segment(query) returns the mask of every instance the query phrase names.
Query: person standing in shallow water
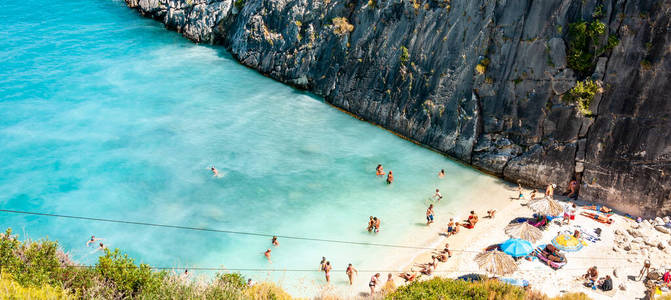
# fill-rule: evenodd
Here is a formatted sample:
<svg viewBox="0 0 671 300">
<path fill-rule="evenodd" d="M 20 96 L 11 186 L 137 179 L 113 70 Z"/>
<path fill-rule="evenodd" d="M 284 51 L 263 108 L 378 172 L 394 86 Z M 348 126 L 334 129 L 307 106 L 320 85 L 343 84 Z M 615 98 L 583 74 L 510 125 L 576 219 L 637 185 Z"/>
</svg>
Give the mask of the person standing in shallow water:
<svg viewBox="0 0 671 300">
<path fill-rule="evenodd" d="M 273 236 L 272 240 L 271 242 L 273 246 L 278 247 L 279 245 L 278 238 L 277 236 Z"/>
<path fill-rule="evenodd" d="M 327 261 L 324 268 L 325 276 L 327 283 L 330 283 L 330 272 L 332 268 L 329 261 Z"/>
<path fill-rule="evenodd" d="M 350 263 L 347 268 L 346 271 L 346 273 L 349 279 L 350 285 L 354 284 L 353 283 L 353 278 L 355 271 L 358 276 L 358 270 L 354 268 L 352 264 Z"/>
<path fill-rule="evenodd" d="M 427 225 L 429 225 L 434 222 L 434 218 L 433 203 L 432 205 L 431 203 L 426 212 Z"/>
<path fill-rule="evenodd" d="M 387 180 L 386 179 L 387 184 L 391 184 L 393 181 L 393 175 L 391 169 L 388 173 Z"/>
<path fill-rule="evenodd" d="M 269 263 L 272 263 L 271 258 L 271 249 L 267 249 L 264 253 L 264 255 L 267 259 Z"/>
<path fill-rule="evenodd" d="M 434 196 L 433 195 L 434 200 L 438 201 L 442 200 L 443 197 L 439 190 L 440 189 L 436 189 Z"/>
</svg>

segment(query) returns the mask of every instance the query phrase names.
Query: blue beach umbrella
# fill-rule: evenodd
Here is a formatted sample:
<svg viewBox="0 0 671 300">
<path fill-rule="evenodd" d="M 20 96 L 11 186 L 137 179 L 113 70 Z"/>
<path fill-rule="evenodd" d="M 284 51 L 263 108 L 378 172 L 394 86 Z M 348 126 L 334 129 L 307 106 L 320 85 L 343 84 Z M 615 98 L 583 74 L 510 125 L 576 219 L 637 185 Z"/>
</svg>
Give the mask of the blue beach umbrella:
<svg viewBox="0 0 671 300">
<path fill-rule="evenodd" d="M 508 240 L 501 244 L 501 250 L 505 253 L 509 255 L 514 257 L 518 257 L 525 256 L 529 254 L 533 251 L 533 245 L 528 241 L 520 239 L 512 239 Z"/>
</svg>

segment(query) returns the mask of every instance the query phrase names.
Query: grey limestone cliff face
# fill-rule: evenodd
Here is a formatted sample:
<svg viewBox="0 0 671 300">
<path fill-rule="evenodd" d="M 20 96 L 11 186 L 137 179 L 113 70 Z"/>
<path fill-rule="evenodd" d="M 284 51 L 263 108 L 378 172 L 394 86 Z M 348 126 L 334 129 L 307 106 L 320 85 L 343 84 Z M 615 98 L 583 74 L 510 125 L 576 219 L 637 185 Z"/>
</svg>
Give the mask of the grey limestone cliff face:
<svg viewBox="0 0 671 300">
<path fill-rule="evenodd" d="M 224 45 L 240 62 L 278 80 L 323 96 L 327 102 L 453 157 L 510 180 L 537 187 L 556 182 L 562 192 L 573 177 L 580 182 L 580 197 L 637 215 L 658 215 L 671 213 L 671 30 L 671 1 L 521 0 L 367 0 L 353 1 L 331 0 L 126 0 L 127 4 L 146 16 L 156 19 L 195 42 Z M 568 28 L 572 22 L 596 20 L 604 22 L 606 34 L 619 38 L 617 46 L 598 55 L 592 74 L 581 74 L 568 67 Z M 575 104 L 563 100 L 563 95 L 585 78 L 595 80 L 602 88 L 590 105 L 591 115 L 583 115 Z"/>
</svg>

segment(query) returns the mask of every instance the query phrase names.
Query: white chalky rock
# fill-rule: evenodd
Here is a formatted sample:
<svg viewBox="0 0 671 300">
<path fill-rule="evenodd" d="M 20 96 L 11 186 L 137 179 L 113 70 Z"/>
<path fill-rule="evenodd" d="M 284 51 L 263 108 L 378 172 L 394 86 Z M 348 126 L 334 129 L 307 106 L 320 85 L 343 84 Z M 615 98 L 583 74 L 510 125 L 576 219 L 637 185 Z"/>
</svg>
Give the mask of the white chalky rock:
<svg viewBox="0 0 671 300">
<path fill-rule="evenodd" d="M 640 237 L 635 237 L 637 238 L 632 239 L 631 243 L 642 243 L 643 241 L 644 240 Z"/>
<path fill-rule="evenodd" d="M 650 226 L 651 224 L 651 222 L 647 220 L 644 220 L 641 224 L 645 226 Z"/>
<path fill-rule="evenodd" d="M 623 235 L 625 234 L 622 230 L 618 229 L 616 229 L 615 232 L 616 235 Z"/>
<path fill-rule="evenodd" d="M 646 245 L 652 247 L 656 247 L 657 245 L 658 244 L 653 241 L 649 240 L 645 240 L 644 243 Z"/>
<path fill-rule="evenodd" d="M 664 225 L 665 222 L 661 219 L 663 218 L 657 217 L 654 220 L 654 224 L 657 225 Z"/>
<path fill-rule="evenodd" d="M 671 231 L 669 229 L 662 225 L 658 225 L 654 227 L 656 228 L 655 229 L 660 232 L 667 234 L 671 233 Z"/>
<path fill-rule="evenodd" d="M 664 223 L 667 223 L 671 221 L 669 220 L 671 220 L 669 216 L 666 216 L 662 219 Z"/>
<path fill-rule="evenodd" d="M 619 251 L 618 247 L 615 246 L 611 249 L 615 252 L 620 252 L 620 249 Z"/>
</svg>

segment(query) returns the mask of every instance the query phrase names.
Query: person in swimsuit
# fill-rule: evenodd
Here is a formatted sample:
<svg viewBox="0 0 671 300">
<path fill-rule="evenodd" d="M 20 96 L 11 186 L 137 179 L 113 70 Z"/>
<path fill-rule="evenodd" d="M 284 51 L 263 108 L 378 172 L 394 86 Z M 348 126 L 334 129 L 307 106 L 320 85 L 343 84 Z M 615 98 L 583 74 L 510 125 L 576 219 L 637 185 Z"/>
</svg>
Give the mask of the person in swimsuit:
<svg viewBox="0 0 671 300">
<path fill-rule="evenodd" d="M 218 174 L 218 170 L 213 166 L 212 165 L 211 170 L 213 174 L 213 176 L 217 176 Z"/>
<path fill-rule="evenodd" d="M 380 273 L 376 273 L 376 274 L 372 276 L 370 282 L 369 281 L 369 285 L 371 292 L 371 296 L 373 296 L 375 292 L 375 286 L 377 285 L 380 275 Z"/>
<path fill-rule="evenodd" d="M 372 216 L 370 216 L 369 219 L 367 230 L 370 232 L 374 229 L 375 224 L 374 217 Z"/>
<path fill-rule="evenodd" d="M 524 199 L 523 190 L 523 189 L 519 180 L 518 181 L 518 189 L 517 187 L 518 195 L 518 200 L 522 200 Z"/>
<path fill-rule="evenodd" d="M 478 221 L 478 217 L 475 213 L 474 211 L 471 211 L 469 216 L 467 220 L 468 221 L 467 225 L 468 225 L 470 229 L 474 228 L 474 227 Z"/>
<path fill-rule="evenodd" d="M 325 276 L 327 283 L 330 283 L 330 272 L 332 268 L 329 261 L 327 261 L 324 267 Z"/>
<path fill-rule="evenodd" d="M 271 249 L 266 249 L 268 250 L 264 252 L 264 256 L 266 257 L 270 264 L 271 262 L 272 264 L 271 257 Z"/>
<path fill-rule="evenodd" d="M 380 218 L 374 217 L 374 232 L 377 233 L 379 232 L 380 228 L 381 220 Z"/>
<path fill-rule="evenodd" d="M 378 164 L 377 168 L 376 166 L 376 174 L 377 176 L 381 176 L 385 175 L 385 173 L 383 169 L 383 166 L 381 164 Z"/>
<path fill-rule="evenodd" d="M 391 169 L 388 174 L 386 182 L 388 183 L 386 184 L 391 184 L 393 181 L 393 175 Z"/>
<path fill-rule="evenodd" d="M 271 242 L 273 246 L 278 247 L 279 245 L 279 244 L 277 236 L 273 236 L 272 240 Z"/>
<path fill-rule="evenodd" d="M 99 242 L 99 246 L 95 251 L 103 251 L 108 248 L 101 242 L 100 244 Z"/>
<path fill-rule="evenodd" d="M 92 235 L 90 239 L 86 242 L 86 246 L 89 247 L 91 243 L 92 244 L 97 241 L 101 241 L 105 239 L 100 238 L 96 238 L 96 237 Z"/>
<path fill-rule="evenodd" d="M 491 219 L 493 219 L 495 215 L 496 211 L 495 209 L 492 209 L 487 211 L 488 216 L 487 217 Z"/>
<path fill-rule="evenodd" d="M 347 266 L 346 273 L 349 279 L 350 285 L 354 284 L 353 283 L 353 278 L 355 271 L 358 276 L 358 270 L 355 269 L 351 263 Z"/>
<path fill-rule="evenodd" d="M 451 251 L 449 249 L 449 244 L 447 243 L 446 242 L 444 250 L 440 251 L 443 253 L 447 253 L 449 259 L 450 257 L 451 259 L 452 254 L 451 256 Z"/>
<path fill-rule="evenodd" d="M 569 184 L 568 189 L 568 190 L 563 194 L 569 198 L 573 198 L 575 195 L 577 198 L 577 191 L 576 189 L 578 185 L 576 180 L 573 177 Z"/>
<path fill-rule="evenodd" d="M 549 184 L 546 189 L 545 196 L 548 197 L 553 198 L 554 192 L 555 187 L 556 189 L 556 184 Z"/>
<path fill-rule="evenodd" d="M 448 225 L 447 234 L 449 236 L 455 233 L 455 221 L 454 223 L 453 218 L 450 218 Z"/>
<path fill-rule="evenodd" d="M 445 176 L 445 172 L 444 169 L 440 169 L 442 170 L 438 173 L 438 177 L 440 178 L 443 178 Z"/>
<path fill-rule="evenodd" d="M 322 259 L 320 263 L 320 271 L 324 271 L 326 263 L 326 258 L 324 257 L 322 257 Z"/>
<path fill-rule="evenodd" d="M 430 204 L 429 207 L 426 212 L 427 225 L 429 225 L 434 222 L 434 217 L 433 204 Z"/>
<path fill-rule="evenodd" d="M 434 200 L 438 201 L 442 200 L 443 197 L 439 190 L 440 189 L 436 189 L 436 191 L 433 197 Z"/>
<path fill-rule="evenodd" d="M 537 191 L 535 190 L 537 189 L 533 189 L 530 195 L 530 200 L 535 200 Z"/>
</svg>

